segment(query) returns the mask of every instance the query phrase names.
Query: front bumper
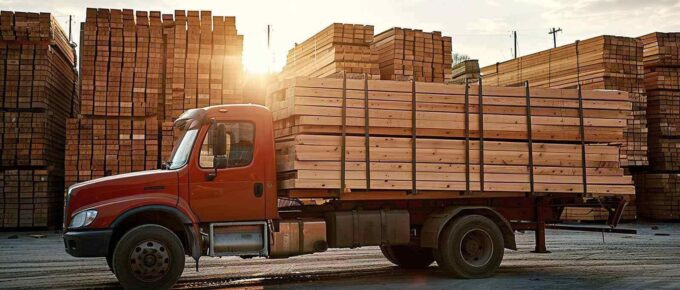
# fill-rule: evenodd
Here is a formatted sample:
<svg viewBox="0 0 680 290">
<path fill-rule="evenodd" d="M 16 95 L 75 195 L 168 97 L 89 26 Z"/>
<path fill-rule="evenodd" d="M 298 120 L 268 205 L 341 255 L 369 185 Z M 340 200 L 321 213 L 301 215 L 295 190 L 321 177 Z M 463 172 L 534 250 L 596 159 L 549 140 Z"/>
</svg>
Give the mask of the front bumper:
<svg viewBox="0 0 680 290">
<path fill-rule="evenodd" d="M 113 230 L 109 229 L 103 230 L 81 231 L 73 231 L 65 232 L 63 236 L 66 252 L 75 257 L 107 257 L 109 246 Z"/>
</svg>

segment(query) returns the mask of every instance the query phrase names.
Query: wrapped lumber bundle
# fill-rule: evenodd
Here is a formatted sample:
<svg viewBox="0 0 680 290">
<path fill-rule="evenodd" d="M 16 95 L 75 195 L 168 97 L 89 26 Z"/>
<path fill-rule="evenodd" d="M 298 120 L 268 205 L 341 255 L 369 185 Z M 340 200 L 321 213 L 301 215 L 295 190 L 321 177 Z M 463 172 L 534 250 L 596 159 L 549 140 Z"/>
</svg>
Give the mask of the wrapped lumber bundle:
<svg viewBox="0 0 680 290">
<path fill-rule="evenodd" d="M 478 60 L 465 60 L 453 66 L 452 71 L 452 79 L 447 83 L 460 84 L 464 84 L 466 80 L 470 83 L 475 83 L 479 81 L 480 75 L 480 69 L 479 65 Z"/>
<path fill-rule="evenodd" d="M 63 198 L 65 129 L 66 119 L 76 113 L 78 108 L 78 77 L 75 67 L 76 57 L 68 39 L 55 18 L 48 13 L 33 13 L 2 11 L 0 17 L 0 179 L 0 228 L 24 228 L 58 226 Z"/>
<path fill-rule="evenodd" d="M 642 57 L 642 43 L 633 38 L 610 36 L 599 36 L 571 44 L 543 51 L 485 67 L 481 69 L 485 84 L 499 86 L 523 86 L 527 80 L 530 86 L 535 87 L 566 88 L 576 88 L 579 84 L 584 89 L 606 89 L 627 91 L 633 104 L 633 113 L 628 120 L 628 128 L 624 132 L 626 140 L 622 149 L 621 159 L 623 167 L 648 166 L 647 150 L 646 97 L 644 83 L 644 75 Z"/>
<path fill-rule="evenodd" d="M 594 195 L 634 194 L 631 177 L 625 175 L 620 165 L 618 142 L 622 142 L 627 117 L 631 112 L 631 104 L 625 91 L 590 91 L 513 88 L 466 86 L 431 83 L 367 80 L 296 78 L 283 82 L 269 91 L 268 104 L 274 114 L 279 187 L 287 196 L 298 197 L 301 191 L 313 189 L 306 197 L 324 197 L 319 189 L 340 190 L 378 190 L 467 191 L 512 194 L 531 192 L 589 193 Z"/>
<path fill-rule="evenodd" d="M 641 216 L 650 219 L 676 220 L 680 218 L 680 208 L 678 208 L 678 180 L 677 176 L 680 172 L 680 33 L 657 33 L 647 34 L 639 38 L 644 46 L 645 85 L 648 96 L 647 114 L 649 130 L 649 144 L 648 151 L 650 162 L 648 170 L 639 174 L 636 180 Z"/>
<path fill-rule="evenodd" d="M 680 173 L 642 173 L 634 175 L 636 186 L 638 190 L 638 195 L 637 199 L 639 211 L 641 217 L 647 219 L 663 221 L 677 221 L 680 217 Z"/>
<path fill-rule="evenodd" d="M 560 219 L 564 221 L 591 222 L 599 222 L 608 220 L 609 214 L 607 210 L 603 208 L 591 207 L 592 208 L 584 207 L 566 207 L 563 211 Z M 621 221 L 633 221 L 637 219 L 637 215 L 635 201 L 631 201 L 626 207 L 621 217 Z"/>
<path fill-rule="evenodd" d="M 385 31 L 375 36 L 371 48 L 378 57 L 381 79 L 386 80 L 406 80 L 413 79 L 420 82 L 437 82 L 442 83 L 451 79 L 452 51 L 452 44 L 451 37 L 441 35 L 441 31 L 425 32 L 421 30 L 396 27 Z"/>
<path fill-rule="evenodd" d="M 189 109 L 221 104 L 242 102 L 242 67 L 241 60 L 243 36 L 237 34 L 235 17 L 214 16 L 210 11 L 188 11 L 178 10 L 171 14 L 162 14 L 156 11 L 142 11 L 88 8 L 86 21 L 81 25 L 82 91 L 81 115 L 68 121 L 66 168 L 66 185 L 110 175 L 158 168 L 164 158 L 168 158 L 174 142 L 172 123 L 180 114 Z"/>
<path fill-rule="evenodd" d="M 351 75 L 368 74 L 371 78 L 380 79 L 380 74 L 377 55 L 371 51 L 371 44 L 373 40 L 374 28 L 370 25 L 365 25 L 334 23 L 288 51 L 286 64 L 280 74 L 281 79 L 299 76 L 320 77 L 334 76 L 341 72 Z"/>
</svg>

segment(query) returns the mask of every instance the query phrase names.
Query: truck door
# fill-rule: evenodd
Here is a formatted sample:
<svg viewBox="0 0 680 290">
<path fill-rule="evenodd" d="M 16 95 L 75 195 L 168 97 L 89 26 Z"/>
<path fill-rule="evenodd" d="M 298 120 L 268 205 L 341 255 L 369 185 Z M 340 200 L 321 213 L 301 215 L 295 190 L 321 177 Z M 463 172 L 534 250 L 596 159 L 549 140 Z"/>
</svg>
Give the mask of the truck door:
<svg viewBox="0 0 680 290">
<path fill-rule="evenodd" d="M 221 121 L 226 131 L 227 159 L 227 167 L 216 170 L 214 166 L 213 141 L 214 135 L 210 134 L 211 130 L 220 127 L 213 123 L 203 138 L 201 145 L 197 166 L 191 166 L 190 183 L 190 206 L 202 222 L 237 221 L 248 221 L 263 220 L 265 215 L 265 198 L 263 193 L 264 169 L 264 162 L 258 156 L 255 144 L 256 129 L 254 123 L 246 121 Z"/>
</svg>

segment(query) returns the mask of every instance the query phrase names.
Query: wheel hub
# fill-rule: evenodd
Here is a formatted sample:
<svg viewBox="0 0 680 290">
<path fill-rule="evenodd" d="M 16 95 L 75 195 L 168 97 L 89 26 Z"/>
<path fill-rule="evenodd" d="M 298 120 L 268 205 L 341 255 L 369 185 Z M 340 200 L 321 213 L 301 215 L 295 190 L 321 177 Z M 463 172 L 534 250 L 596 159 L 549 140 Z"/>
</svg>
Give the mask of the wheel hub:
<svg viewBox="0 0 680 290">
<path fill-rule="evenodd" d="M 475 267 L 482 267 L 490 261 L 493 251 L 493 242 L 490 235 L 486 231 L 479 229 L 473 229 L 464 234 L 460 246 L 461 255 L 466 264 Z"/>
<path fill-rule="evenodd" d="M 163 277 L 168 271 L 170 263 L 170 255 L 166 246 L 159 242 L 150 240 L 140 243 L 135 247 L 130 255 L 129 262 L 133 275 L 137 278 L 143 281 L 148 282 L 156 281 Z"/>
</svg>

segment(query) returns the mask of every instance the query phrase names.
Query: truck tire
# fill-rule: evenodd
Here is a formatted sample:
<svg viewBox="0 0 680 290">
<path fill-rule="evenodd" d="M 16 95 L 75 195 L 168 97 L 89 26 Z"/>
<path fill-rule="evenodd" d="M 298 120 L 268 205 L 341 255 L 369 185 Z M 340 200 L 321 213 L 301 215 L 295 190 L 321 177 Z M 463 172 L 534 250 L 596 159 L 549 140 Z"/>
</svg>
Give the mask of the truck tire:
<svg viewBox="0 0 680 290">
<path fill-rule="evenodd" d="M 414 246 L 400 245 L 396 245 L 392 246 L 379 246 L 384 256 L 392 263 L 402 268 L 411 269 L 421 269 L 426 268 L 434 262 L 434 257 L 431 249 Z"/>
<path fill-rule="evenodd" d="M 495 223 L 488 218 L 480 215 L 467 215 L 454 220 L 447 225 L 442 231 L 439 236 L 439 244 L 435 254 L 438 265 L 454 277 L 471 279 L 488 277 L 494 274 L 499 267 L 504 255 L 504 241 L 501 231 Z"/>
<path fill-rule="evenodd" d="M 173 232 L 163 226 L 155 225 L 143 225 L 134 228 L 123 235 L 116 245 L 113 255 L 113 265 L 114 273 L 123 287 L 127 289 L 168 289 L 174 285 L 183 272 L 185 264 L 185 256 L 181 241 Z"/>
</svg>

